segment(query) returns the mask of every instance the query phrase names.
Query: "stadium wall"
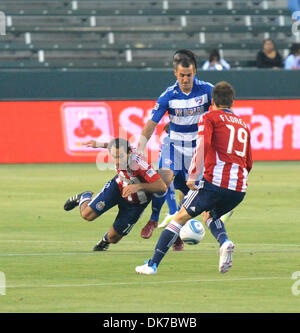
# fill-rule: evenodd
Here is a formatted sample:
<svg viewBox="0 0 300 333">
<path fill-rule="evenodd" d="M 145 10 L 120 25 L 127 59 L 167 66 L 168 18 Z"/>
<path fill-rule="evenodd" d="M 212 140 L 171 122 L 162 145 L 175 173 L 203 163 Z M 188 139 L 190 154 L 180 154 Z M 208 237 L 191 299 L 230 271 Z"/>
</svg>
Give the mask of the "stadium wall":
<svg viewBox="0 0 300 333">
<path fill-rule="evenodd" d="M 90 100 L 132 100 L 156 99 L 166 87 L 174 82 L 175 78 L 172 71 L 162 70 L 154 70 L 150 71 L 144 70 L 102 70 L 42 71 L 23 70 L 21 71 L 1 71 L 0 90 L 0 100 Z M 233 85 L 238 99 L 287 99 L 300 98 L 300 88 L 299 71 L 273 70 L 261 70 L 199 71 L 198 78 L 214 84 L 223 80 L 227 81 Z"/>
<path fill-rule="evenodd" d="M 0 117 L 1 130 L 0 153 L 0 163 L 38 163 L 83 162 L 107 162 L 108 158 L 105 150 L 96 150 L 84 148 L 81 144 L 90 139 L 105 141 L 114 136 L 127 135 L 134 145 L 143 128 L 159 94 L 174 80 L 172 72 L 162 71 L 149 72 L 145 71 L 137 72 L 127 70 L 114 72 L 105 71 L 43 72 L 2 72 L 1 88 Z M 215 83 L 221 80 L 229 81 L 236 89 L 237 97 L 233 110 L 247 122 L 251 131 L 254 160 L 300 160 L 300 108 L 298 72 L 274 71 L 231 71 L 229 72 L 199 72 L 199 78 Z M 156 130 L 149 144 L 149 158 L 152 162 L 157 160 L 162 137 L 164 136 L 163 127 L 168 121 L 167 115 Z"/>
</svg>

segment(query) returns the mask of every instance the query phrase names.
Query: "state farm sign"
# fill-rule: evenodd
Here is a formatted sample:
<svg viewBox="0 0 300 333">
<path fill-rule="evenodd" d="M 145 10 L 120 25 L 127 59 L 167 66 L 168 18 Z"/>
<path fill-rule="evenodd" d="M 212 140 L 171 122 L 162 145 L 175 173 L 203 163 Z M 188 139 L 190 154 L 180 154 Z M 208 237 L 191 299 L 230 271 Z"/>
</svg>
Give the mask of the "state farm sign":
<svg viewBox="0 0 300 333">
<path fill-rule="evenodd" d="M 88 148 L 81 144 L 91 139 L 99 141 L 107 141 L 116 136 L 126 136 L 135 147 L 139 137 L 155 104 L 154 99 L 146 101 L 125 101 L 73 102 L 50 101 L 32 102 L 1 102 L 0 119 L 1 129 L 0 152 L 0 163 L 22 163 L 95 162 L 99 152 L 105 154 L 105 150 Z M 236 100 L 233 109 L 236 114 L 240 115 L 250 128 L 254 160 L 300 160 L 300 100 Z M 170 119 L 167 114 L 157 126 L 148 146 L 152 161 L 157 160 L 162 140 L 166 134 L 163 130 L 164 126 Z"/>
</svg>

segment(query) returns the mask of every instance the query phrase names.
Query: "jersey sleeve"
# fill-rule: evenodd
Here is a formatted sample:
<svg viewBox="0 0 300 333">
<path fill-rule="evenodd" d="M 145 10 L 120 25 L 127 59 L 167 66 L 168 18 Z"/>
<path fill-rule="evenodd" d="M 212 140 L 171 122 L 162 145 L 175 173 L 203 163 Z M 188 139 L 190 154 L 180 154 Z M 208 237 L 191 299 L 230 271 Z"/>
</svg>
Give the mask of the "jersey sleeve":
<svg viewBox="0 0 300 333">
<path fill-rule="evenodd" d="M 136 170 L 138 176 L 139 176 L 144 179 L 147 183 L 152 183 L 160 179 L 160 175 L 155 171 L 151 165 L 144 160 L 141 156 L 137 155 L 135 157 L 134 165 L 133 163 L 132 168 Z"/>
<path fill-rule="evenodd" d="M 208 83 L 207 85 L 207 89 L 208 101 L 209 105 L 211 105 L 212 99 L 212 93 L 214 86 L 212 84 Z"/>
<path fill-rule="evenodd" d="M 168 100 L 166 96 L 167 95 L 161 95 L 158 99 L 151 113 L 150 118 L 153 121 L 157 123 L 160 121 L 168 109 L 169 105 L 168 104 Z"/>
<path fill-rule="evenodd" d="M 252 155 L 251 142 L 250 134 L 249 132 L 247 147 L 246 164 L 246 168 L 249 174 L 250 170 L 251 171 L 253 163 Z"/>
<path fill-rule="evenodd" d="M 149 167 L 147 170 L 142 172 L 143 176 L 147 183 L 151 183 L 155 182 L 160 179 L 160 177 L 158 173 L 150 166 Z"/>
</svg>

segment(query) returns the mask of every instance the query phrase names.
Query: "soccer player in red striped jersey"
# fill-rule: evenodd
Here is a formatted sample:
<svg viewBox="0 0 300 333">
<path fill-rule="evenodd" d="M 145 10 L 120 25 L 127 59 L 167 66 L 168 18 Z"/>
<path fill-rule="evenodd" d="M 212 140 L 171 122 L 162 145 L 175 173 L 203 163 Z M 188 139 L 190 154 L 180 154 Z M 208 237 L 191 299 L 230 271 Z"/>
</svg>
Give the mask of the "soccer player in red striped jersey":
<svg viewBox="0 0 300 333">
<path fill-rule="evenodd" d="M 234 209 L 244 198 L 247 187 L 248 174 L 252 167 L 252 159 L 249 129 L 243 120 L 234 114 L 231 109 L 234 98 L 234 90 L 228 82 L 220 82 L 214 88 L 212 94 L 212 109 L 201 116 L 199 120 L 198 129 L 199 133 L 196 147 L 189 170 L 189 176 L 187 184 L 190 190 L 184 199 L 181 209 L 160 236 L 153 257 L 144 265 L 136 267 L 136 272 L 142 274 L 155 274 L 159 264 L 179 233 L 182 226 L 189 220 L 203 213 L 204 220 L 207 226 L 220 245 L 219 273 L 225 273 L 232 267 L 232 256 L 234 245 L 227 235 L 224 224 L 220 219 L 222 215 Z M 200 185 L 196 185 L 200 179 Z"/>
<path fill-rule="evenodd" d="M 157 172 L 145 161 L 143 157 L 133 151 L 130 146 L 127 140 L 121 138 L 117 138 L 107 143 L 99 143 L 93 140 L 86 143 L 87 146 L 95 148 L 100 147 L 107 148 L 115 163 L 117 174 L 114 178 L 104 185 L 101 191 L 92 198 L 93 194 L 89 190 L 74 196 L 67 200 L 63 208 L 68 211 L 79 205 L 81 217 L 88 221 L 92 221 L 113 207 L 118 205 L 119 211 L 117 216 L 113 224 L 110 229 L 96 245 L 93 251 L 104 251 L 108 249 L 110 243 L 116 243 L 120 241 L 123 236 L 127 235 L 138 220 L 145 209 L 151 200 L 152 193 L 159 192 L 164 192 L 168 189 Z"/>
</svg>

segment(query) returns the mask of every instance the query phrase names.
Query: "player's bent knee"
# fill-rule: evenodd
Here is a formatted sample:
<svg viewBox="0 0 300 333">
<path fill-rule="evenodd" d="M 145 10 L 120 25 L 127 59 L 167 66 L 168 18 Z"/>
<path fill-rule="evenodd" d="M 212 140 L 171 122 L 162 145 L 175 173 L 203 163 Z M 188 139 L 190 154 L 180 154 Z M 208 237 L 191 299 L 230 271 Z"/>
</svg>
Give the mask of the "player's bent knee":
<svg viewBox="0 0 300 333">
<path fill-rule="evenodd" d="M 97 216 L 97 214 L 89 207 L 88 207 L 82 211 L 81 210 L 81 214 L 82 218 L 86 220 L 87 221 L 93 221 Z"/>
</svg>

